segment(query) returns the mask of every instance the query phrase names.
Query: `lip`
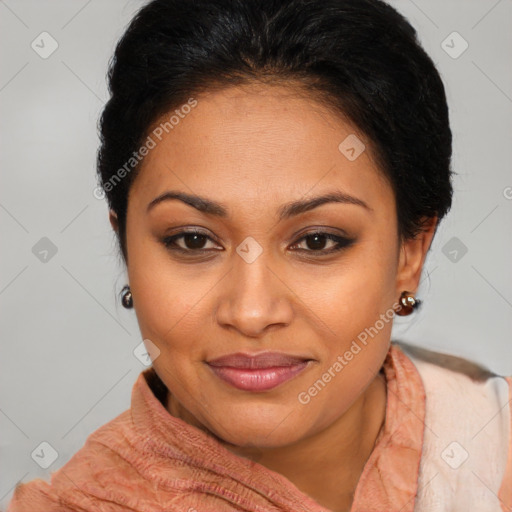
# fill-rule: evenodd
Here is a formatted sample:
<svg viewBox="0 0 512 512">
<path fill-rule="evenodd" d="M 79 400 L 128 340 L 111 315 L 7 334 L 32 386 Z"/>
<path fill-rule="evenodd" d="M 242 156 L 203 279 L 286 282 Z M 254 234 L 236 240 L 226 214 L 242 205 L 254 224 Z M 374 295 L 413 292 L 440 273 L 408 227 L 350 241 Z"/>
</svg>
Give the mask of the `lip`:
<svg viewBox="0 0 512 512">
<path fill-rule="evenodd" d="M 313 359 L 303 356 L 298 356 L 274 352 L 265 352 L 253 355 L 239 352 L 211 360 L 206 362 L 216 376 L 227 383 L 241 390 L 254 392 L 270 390 L 288 381 L 306 369 Z"/>
<path fill-rule="evenodd" d="M 286 354 L 286 353 L 266 351 L 254 354 L 240 352 L 229 354 L 206 362 L 211 366 L 220 367 L 229 367 L 243 369 L 257 369 L 277 367 L 293 366 L 312 359 L 306 356 Z"/>
</svg>

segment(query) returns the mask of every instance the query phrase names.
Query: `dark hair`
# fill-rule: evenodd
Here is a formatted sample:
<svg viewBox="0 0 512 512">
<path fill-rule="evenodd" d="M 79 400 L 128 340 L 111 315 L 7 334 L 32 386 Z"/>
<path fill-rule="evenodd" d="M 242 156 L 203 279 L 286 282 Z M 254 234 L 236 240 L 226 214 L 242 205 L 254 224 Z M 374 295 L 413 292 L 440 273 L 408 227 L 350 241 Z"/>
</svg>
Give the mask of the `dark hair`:
<svg viewBox="0 0 512 512">
<path fill-rule="evenodd" d="M 435 65 L 419 44 L 415 29 L 392 7 L 380 0 L 153 0 L 137 12 L 116 47 L 108 72 L 110 97 L 100 119 L 101 145 L 98 152 L 98 175 L 111 209 L 117 214 L 119 225 L 118 241 L 126 262 L 126 215 L 130 186 L 136 175 L 138 164 L 127 170 L 126 164 L 148 136 L 149 130 L 158 119 L 202 92 L 258 81 L 268 84 L 285 84 L 320 101 L 353 123 L 369 140 L 380 169 L 392 186 L 397 204 L 399 235 L 405 239 L 417 236 L 428 218 L 445 216 L 451 205 L 452 192 L 450 164 L 452 137 L 444 87 Z"/>
</svg>

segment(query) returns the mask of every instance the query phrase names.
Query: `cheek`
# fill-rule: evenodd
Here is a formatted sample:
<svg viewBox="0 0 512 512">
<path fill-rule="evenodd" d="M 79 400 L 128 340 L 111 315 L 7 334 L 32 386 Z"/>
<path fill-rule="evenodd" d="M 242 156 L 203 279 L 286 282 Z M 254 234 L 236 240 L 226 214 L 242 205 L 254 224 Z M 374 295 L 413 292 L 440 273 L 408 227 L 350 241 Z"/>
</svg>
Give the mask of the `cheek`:
<svg viewBox="0 0 512 512">
<path fill-rule="evenodd" d="M 304 289 L 309 289 L 309 296 L 303 301 L 308 303 L 321 321 L 318 325 L 317 334 L 322 341 L 320 350 L 321 364 L 311 383 L 313 387 L 302 389 L 304 402 L 312 402 L 303 411 L 312 418 L 321 410 L 325 410 L 320 416 L 325 424 L 348 408 L 354 399 L 370 382 L 378 371 L 384 360 L 389 346 L 393 319 L 394 285 L 396 275 L 395 266 L 395 254 L 389 251 L 389 246 L 379 251 L 380 243 L 369 243 L 354 252 L 346 264 L 334 268 L 321 279 L 317 276 L 315 288 L 308 287 L 304 280 Z M 330 402 L 332 411 L 326 414 L 325 409 Z M 322 385 L 326 382 L 325 391 Z"/>
<path fill-rule="evenodd" d="M 131 286 L 134 297 L 136 315 L 142 334 L 147 337 L 156 339 L 160 343 L 171 343 L 174 348 L 179 349 L 181 344 L 190 348 L 199 343 L 198 336 L 203 331 L 207 313 L 204 309 L 208 302 L 207 295 L 217 281 L 211 277 L 194 275 L 190 270 L 179 272 L 178 266 L 173 273 L 171 265 L 163 266 L 153 265 L 150 271 L 132 271 L 130 278 Z"/>
<path fill-rule="evenodd" d="M 128 274 L 134 299 L 134 309 L 142 336 L 146 339 L 150 339 L 159 348 L 161 355 L 160 365 L 164 365 L 178 373 L 190 373 L 193 367 L 204 359 L 206 349 L 212 345 L 211 337 L 214 327 L 212 323 L 215 300 L 224 283 L 225 268 L 206 263 L 192 264 L 179 263 L 168 254 L 165 248 L 160 248 L 152 241 L 133 244 L 133 251 L 130 255 Z"/>
<path fill-rule="evenodd" d="M 389 246 L 377 239 L 362 242 L 337 263 L 326 268 L 317 268 L 308 272 L 296 272 L 293 282 L 298 294 L 303 302 L 324 321 L 333 336 L 339 336 L 344 343 L 372 324 L 384 313 L 391 315 L 390 309 L 395 299 L 396 256 Z"/>
<path fill-rule="evenodd" d="M 167 336 L 173 336 L 173 331 L 178 328 L 180 319 L 184 317 L 187 311 L 193 311 L 193 306 L 200 292 L 193 286 L 187 286 L 185 277 L 176 265 L 172 265 L 170 257 L 148 237 L 141 236 L 134 230 L 131 234 L 128 245 L 129 254 L 128 267 L 128 276 L 134 300 L 134 309 L 142 335 L 160 344 Z"/>
<path fill-rule="evenodd" d="M 317 429 L 325 428 L 348 409 L 372 381 L 382 365 L 388 351 L 393 319 L 394 285 L 394 256 L 373 251 L 363 251 L 348 265 L 325 277 L 316 290 L 316 295 L 312 293 L 307 299 L 320 321 L 316 330 L 320 363 L 314 374 L 298 391 L 297 399 L 300 404 L 303 421 Z"/>
</svg>

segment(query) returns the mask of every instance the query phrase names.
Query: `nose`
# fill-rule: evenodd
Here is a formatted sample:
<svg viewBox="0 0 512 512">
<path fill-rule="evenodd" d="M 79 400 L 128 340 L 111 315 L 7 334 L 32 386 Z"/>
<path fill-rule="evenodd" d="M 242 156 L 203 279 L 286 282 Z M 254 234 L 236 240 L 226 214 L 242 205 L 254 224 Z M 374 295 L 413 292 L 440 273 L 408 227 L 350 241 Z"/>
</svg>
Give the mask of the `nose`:
<svg viewBox="0 0 512 512">
<path fill-rule="evenodd" d="M 222 327 L 234 329 L 245 336 L 250 337 L 260 337 L 270 330 L 290 325 L 293 315 L 293 308 L 291 299 L 293 293 L 286 281 L 263 253 L 254 261 L 249 263 L 236 255 L 233 267 L 224 280 L 217 310 L 217 321 Z"/>
</svg>

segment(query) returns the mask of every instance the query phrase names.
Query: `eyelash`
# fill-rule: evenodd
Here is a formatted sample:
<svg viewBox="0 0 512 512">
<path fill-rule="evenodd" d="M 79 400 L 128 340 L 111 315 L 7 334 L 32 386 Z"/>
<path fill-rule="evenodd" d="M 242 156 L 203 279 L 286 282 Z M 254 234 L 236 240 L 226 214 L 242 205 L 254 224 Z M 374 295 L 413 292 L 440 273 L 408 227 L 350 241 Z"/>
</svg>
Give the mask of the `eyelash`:
<svg viewBox="0 0 512 512">
<path fill-rule="evenodd" d="M 347 248 L 353 244 L 355 239 L 345 237 L 332 234 L 332 233 L 320 231 L 313 231 L 306 234 L 293 244 L 294 247 L 307 239 L 307 238 L 317 236 L 324 237 L 336 243 L 335 247 L 329 250 L 322 249 L 318 250 L 304 249 L 300 249 L 298 252 L 315 253 L 321 256 L 332 254 Z M 198 235 L 216 243 L 213 239 L 201 231 L 193 229 L 190 230 L 185 230 L 163 239 L 162 243 L 171 251 L 177 252 L 188 255 L 192 253 L 204 253 L 211 252 L 211 249 L 185 249 L 176 245 L 175 241 L 187 235 Z"/>
</svg>

